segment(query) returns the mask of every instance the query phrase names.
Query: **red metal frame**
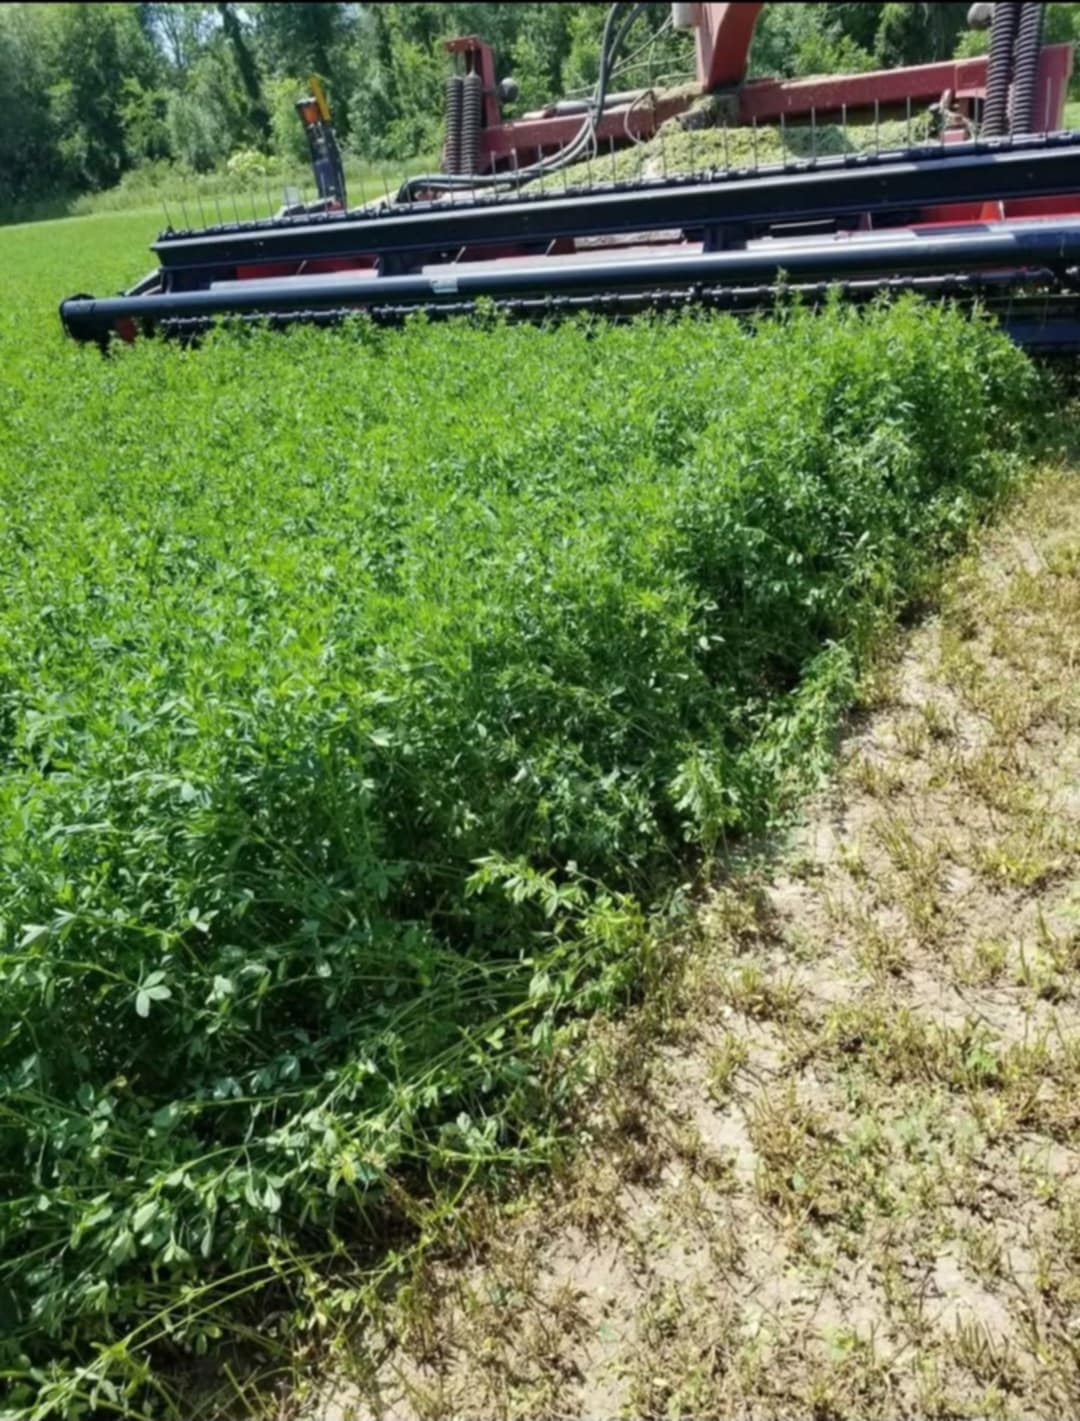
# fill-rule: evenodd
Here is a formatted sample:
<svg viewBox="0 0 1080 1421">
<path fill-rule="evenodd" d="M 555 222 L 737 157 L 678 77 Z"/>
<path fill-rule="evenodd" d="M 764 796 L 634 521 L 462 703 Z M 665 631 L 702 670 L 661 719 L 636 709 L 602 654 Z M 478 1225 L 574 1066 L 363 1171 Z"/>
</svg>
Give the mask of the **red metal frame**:
<svg viewBox="0 0 1080 1421">
<path fill-rule="evenodd" d="M 764 3 L 701 3 L 696 6 L 696 45 L 698 82 L 706 92 L 738 85 L 745 76 L 751 42 L 758 17 L 764 7 Z"/>
<path fill-rule="evenodd" d="M 931 102 L 949 93 L 962 113 L 969 114 L 985 92 L 987 60 L 981 57 L 860 74 L 789 80 L 766 79 L 743 83 L 751 41 L 763 3 L 700 3 L 694 7 L 699 93 L 728 90 L 736 100 L 735 121 L 742 123 L 835 114 L 870 109 L 884 116 L 897 109 L 906 110 L 907 101 Z M 464 55 L 467 67 L 480 73 L 484 90 L 483 125 L 480 136 L 480 170 L 503 168 L 515 163 L 525 166 L 568 145 L 581 132 L 582 114 L 555 113 L 553 106 L 512 122 L 502 122 L 491 47 L 474 35 L 448 41 L 447 50 Z M 696 95 L 650 95 L 637 102 L 605 110 L 596 130 L 601 147 L 649 138 L 661 124 L 688 108 Z M 1060 127 L 1073 63 L 1073 46 L 1065 43 L 1042 49 L 1038 82 L 1042 112 L 1039 127 L 1048 130 Z"/>
<path fill-rule="evenodd" d="M 962 107 L 969 109 L 975 100 L 981 100 L 985 92 L 987 65 L 986 56 L 868 73 L 782 81 L 770 79 L 747 83 L 739 92 L 739 119 L 744 122 L 790 116 L 837 113 L 844 108 L 851 110 L 871 108 L 876 103 L 881 111 L 904 104 L 908 100 L 935 100 L 948 90 Z M 1037 84 L 1043 99 L 1040 127 L 1046 131 L 1060 126 L 1073 65 L 1073 48 L 1070 43 L 1043 47 Z"/>
<path fill-rule="evenodd" d="M 462 54 L 466 56 L 465 63 L 469 72 L 479 72 L 483 86 L 483 124 L 485 130 L 503 126 L 496 85 L 493 55 L 491 47 L 476 35 L 453 38 L 445 43 L 447 51 L 453 54 Z"/>
</svg>

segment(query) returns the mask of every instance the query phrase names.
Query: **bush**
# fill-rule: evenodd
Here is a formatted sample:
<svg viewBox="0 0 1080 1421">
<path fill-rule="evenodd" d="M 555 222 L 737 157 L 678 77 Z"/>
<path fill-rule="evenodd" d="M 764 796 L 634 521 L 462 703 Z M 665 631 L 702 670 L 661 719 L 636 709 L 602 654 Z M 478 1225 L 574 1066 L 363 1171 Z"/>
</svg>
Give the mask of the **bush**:
<svg viewBox="0 0 1080 1421">
<path fill-rule="evenodd" d="M 264 154 L 255 149 L 245 148 L 236 151 L 229 158 L 226 164 L 226 170 L 229 174 L 245 180 L 265 177 L 277 171 L 277 165 Z"/>
<path fill-rule="evenodd" d="M 3 1367 L 20 1378 L 13 1401 L 76 1409 L 104 1377 L 110 1407 L 147 1392 L 147 1366 L 211 1344 L 222 1323 L 264 1314 L 243 1298 L 269 1277 L 319 1284 L 304 1262 L 384 1235 L 406 1184 L 436 1189 L 476 1168 L 544 1157 L 552 1120 L 576 1085 L 564 1048 L 582 1012 L 616 1008 L 634 987 L 647 949 L 646 914 L 672 884 L 687 850 L 766 823 L 822 762 L 866 643 L 1005 490 L 1018 466 L 1031 373 L 1026 360 L 990 325 L 906 301 L 867 313 L 798 311 L 750 329 L 712 319 L 522 328 L 411 325 L 404 333 L 219 334 L 194 353 L 141 344 L 104 364 L 94 352 L 66 352 L 63 383 L 24 372 L 0 430 L 5 535 L 0 623 L 0 815 L 4 1125 L 0 1133 Z"/>
</svg>

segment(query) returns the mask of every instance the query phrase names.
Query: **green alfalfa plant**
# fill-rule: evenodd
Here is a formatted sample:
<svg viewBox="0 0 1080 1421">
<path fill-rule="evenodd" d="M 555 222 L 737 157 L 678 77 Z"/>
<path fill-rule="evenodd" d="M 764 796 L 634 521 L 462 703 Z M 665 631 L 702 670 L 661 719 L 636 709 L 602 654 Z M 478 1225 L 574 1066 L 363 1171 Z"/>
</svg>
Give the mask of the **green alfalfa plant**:
<svg viewBox="0 0 1080 1421">
<path fill-rule="evenodd" d="M 1011 480 L 1023 454 L 1028 363 L 994 330 L 904 301 L 866 313 L 790 310 L 746 330 L 725 319 L 660 319 L 621 328 L 594 321 L 548 330 L 413 322 L 402 332 L 219 333 L 195 353 L 143 343 L 103 364 L 53 347 L 7 341 L 13 395 L 0 424 L 4 599 L 0 616 L 0 917 L 3 921 L 0 1169 L 14 1186 L 0 1203 L 0 1284 L 9 1318 L 0 1353 L 24 1411 L 62 1392 L 73 1415 L 99 1383 L 120 1387 L 125 1407 L 184 1411 L 162 1379 L 185 1358 L 257 1329 L 266 1288 L 300 1308 L 314 1293 L 303 1259 L 360 1270 L 475 1180 L 537 1167 L 560 1146 L 560 1113 L 575 1097 L 575 1036 L 589 1012 L 620 1011 L 658 968 L 653 909 L 687 879 L 687 856 L 769 821 L 823 756 L 864 645 Z"/>
</svg>

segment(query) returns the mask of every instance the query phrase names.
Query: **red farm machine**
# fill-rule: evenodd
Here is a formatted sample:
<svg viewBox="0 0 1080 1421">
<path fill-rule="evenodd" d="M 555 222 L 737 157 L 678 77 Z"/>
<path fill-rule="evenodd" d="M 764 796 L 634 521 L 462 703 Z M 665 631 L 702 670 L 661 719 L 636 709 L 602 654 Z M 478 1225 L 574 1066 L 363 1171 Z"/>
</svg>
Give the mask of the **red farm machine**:
<svg viewBox="0 0 1080 1421">
<path fill-rule="evenodd" d="M 879 72 L 796 80 L 746 80 L 747 58 L 760 3 L 675 4 L 667 24 L 694 32 L 697 82 L 677 88 L 615 92 L 621 61 L 652 7 L 616 2 L 606 16 L 596 85 L 588 98 L 561 101 L 507 122 L 501 108 L 514 97 L 512 80 L 497 82 L 491 48 L 473 36 L 451 41 L 442 172 L 407 179 L 393 196 L 350 209 L 328 111 L 319 91 L 298 106 L 310 140 L 319 196 L 317 203 L 285 205 L 274 217 L 161 233 L 153 248 L 159 265 L 141 283 L 117 298 L 74 297 L 61 304 L 62 322 L 75 338 L 100 342 L 148 331 L 193 337 L 219 318 L 282 325 L 298 321 L 332 324 L 358 311 L 389 324 L 418 311 L 436 317 L 470 312 L 480 301 L 522 319 L 593 310 L 612 316 L 695 305 L 739 312 L 775 301 L 778 283 L 812 301 L 834 287 L 852 301 L 903 288 L 979 303 L 993 312 L 1014 340 L 1032 350 L 1080 350 L 1080 134 L 1063 127 L 1073 47 L 1042 44 L 1042 3 L 973 5 L 970 20 L 990 23 L 989 55 Z M 620 176 L 619 150 L 707 126 L 722 135 L 724 160 Z M 757 137 L 778 130 L 801 139 L 772 160 L 758 161 Z M 845 139 L 855 122 L 887 139 L 858 147 Z"/>
</svg>

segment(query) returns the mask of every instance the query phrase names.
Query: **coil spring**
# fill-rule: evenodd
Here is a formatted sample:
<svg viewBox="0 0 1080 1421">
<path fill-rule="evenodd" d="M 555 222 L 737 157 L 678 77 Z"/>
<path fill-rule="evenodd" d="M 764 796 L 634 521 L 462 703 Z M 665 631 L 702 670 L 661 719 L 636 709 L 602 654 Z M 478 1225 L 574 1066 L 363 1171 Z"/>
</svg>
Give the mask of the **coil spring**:
<svg viewBox="0 0 1080 1421">
<path fill-rule="evenodd" d="M 448 77 L 446 84 L 446 130 L 444 143 L 442 169 L 448 174 L 453 175 L 461 172 L 461 140 L 463 97 L 463 78 L 459 75 L 453 74 Z"/>
<path fill-rule="evenodd" d="M 463 94 L 460 155 L 460 171 L 466 175 L 476 174 L 479 158 L 479 141 L 482 111 L 483 87 L 480 75 L 474 72 L 465 76 L 463 83 Z"/>
<path fill-rule="evenodd" d="M 1034 132 L 1035 128 L 1035 107 L 1038 72 L 1042 41 L 1044 7 L 1042 3 L 1024 3 L 1019 21 L 1014 51 L 1014 66 L 1012 96 L 1010 108 L 1010 127 L 1013 134 Z"/>
<path fill-rule="evenodd" d="M 1020 3 L 1002 3 L 994 3 L 991 30 L 991 41 L 981 133 L 987 137 L 1000 137 L 1008 133 L 1008 108 L 1009 88 L 1013 65 L 1013 50 L 1022 8 Z"/>
</svg>

